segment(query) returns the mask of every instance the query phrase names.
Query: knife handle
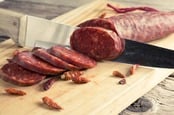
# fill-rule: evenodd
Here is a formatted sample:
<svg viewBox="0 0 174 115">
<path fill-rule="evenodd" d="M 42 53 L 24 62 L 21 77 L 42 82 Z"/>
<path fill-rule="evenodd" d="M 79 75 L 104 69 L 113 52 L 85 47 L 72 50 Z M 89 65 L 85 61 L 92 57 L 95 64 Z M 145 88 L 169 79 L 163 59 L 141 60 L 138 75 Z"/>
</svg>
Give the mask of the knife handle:
<svg viewBox="0 0 174 115">
<path fill-rule="evenodd" d="M 23 41 L 23 40 L 18 41 L 20 40 L 18 39 L 23 39 L 25 38 L 25 34 L 26 26 L 27 16 L 23 14 L 8 10 L 4 9 L 0 9 L 0 35 L 3 36 L 1 35 L 5 36 L 9 36 L 17 45 L 21 45 Z"/>
</svg>

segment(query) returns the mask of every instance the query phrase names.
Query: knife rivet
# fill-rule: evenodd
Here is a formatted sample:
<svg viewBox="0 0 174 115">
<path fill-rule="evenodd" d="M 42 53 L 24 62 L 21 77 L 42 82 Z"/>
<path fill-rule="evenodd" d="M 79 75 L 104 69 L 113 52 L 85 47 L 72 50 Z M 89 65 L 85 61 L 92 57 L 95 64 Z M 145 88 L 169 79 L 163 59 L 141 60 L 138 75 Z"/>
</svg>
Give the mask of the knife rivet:
<svg viewBox="0 0 174 115">
<path fill-rule="evenodd" d="M 17 26 L 17 22 L 13 22 L 13 26 Z"/>
</svg>

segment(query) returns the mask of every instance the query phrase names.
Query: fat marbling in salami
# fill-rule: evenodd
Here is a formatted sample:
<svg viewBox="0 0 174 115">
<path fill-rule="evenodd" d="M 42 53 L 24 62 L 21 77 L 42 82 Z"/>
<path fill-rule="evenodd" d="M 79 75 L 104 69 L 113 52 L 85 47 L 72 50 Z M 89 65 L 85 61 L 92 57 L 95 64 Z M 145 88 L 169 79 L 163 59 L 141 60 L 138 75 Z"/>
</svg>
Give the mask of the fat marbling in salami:
<svg viewBox="0 0 174 115">
<path fill-rule="evenodd" d="M 90 57 L 96 60 L 104 60 L 109 59 L 107 60 L 113 59 L 117 57 L 123 52 L 125 44 L 124 39 L 120 39 L 120 37 L 113 31 L 98 27 L 82 27 L 82 28 L 75 30 L 72 35 L 70 40 L 70 44 L 72 48 L 73 49 Z"/>
<path fill-rule="evenodd" d="M 4 80 L 11 83 L 18 85 L 24 86 L 28 86 L 33 85 L 43 80 L 46 76 L 41 74 L 39 74 L 35 72 L 30 71 L 26 69 L 25 69 L 17 64 L 13 62 L 9 61 L 9 63 L 5 64 L 1 69 L 1 70 L 3 74 L 2 76 L 3 80 Z"/>
<path fill-rule="evenodd" d="M 58 57 L 67 62 L 77 66 L 81 68 L 81 69 L 85 69 L 94 67 L 96 65 L 96 61 L 90 58 L 89 57 L 82 54 L 74 50 L 70 49 L 67 48 L 59 45 L 58 45 L 51 47 L 49 50 L 50 53 Z"/>
<path fill-rule="evenodd" d="M 36 57 L 31 53 L 33 52 L 27 51 L 23 51 L 18 53 L 13 57 L 12 61 L 16 63 L 24 68 L 29 70 L 32 71 L 42 74 L 47 75 L 55 75 L 63 72 L 65 70 L 60 68 L 55 67 L 40 59 Z"/>
</svg>

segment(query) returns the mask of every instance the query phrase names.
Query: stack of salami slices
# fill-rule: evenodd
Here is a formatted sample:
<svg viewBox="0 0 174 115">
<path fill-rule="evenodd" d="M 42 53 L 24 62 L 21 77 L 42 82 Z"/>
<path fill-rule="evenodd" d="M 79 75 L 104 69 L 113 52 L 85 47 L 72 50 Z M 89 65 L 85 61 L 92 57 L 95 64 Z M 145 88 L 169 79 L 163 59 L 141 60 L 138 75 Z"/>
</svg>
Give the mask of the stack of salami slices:
<svg viewBox="0 0 174 115">
<path fill-rule="evenodd" d="M 34 47 L 32 51 L 23 51 L 15 53 L 15 54 L 12 59 L 8 59 L 8 63 L 4 65 L 1 69 L 3 74 L 3 80 L 19 85 L 24 86 L 28 86 L 33 85 L 41 81 L 47 77 L 48 76 L 57 75 L 61 74 L 66 71 L 73 70 L 79 70 L 91 68 L 95 66 L 96 65 L 96 61 L 88 57 L 69 48 L 57 45 L 55 46 L 54 46 L 49 49 L 40 48 L 40 47 L 35 48 Z"/>
</svg>

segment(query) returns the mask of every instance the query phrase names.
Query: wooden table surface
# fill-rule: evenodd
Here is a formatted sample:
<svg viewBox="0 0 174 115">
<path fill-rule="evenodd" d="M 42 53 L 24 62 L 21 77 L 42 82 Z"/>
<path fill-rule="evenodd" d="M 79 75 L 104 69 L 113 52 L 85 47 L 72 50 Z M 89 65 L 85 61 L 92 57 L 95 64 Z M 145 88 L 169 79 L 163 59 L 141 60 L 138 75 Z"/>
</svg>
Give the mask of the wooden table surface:
<svg viewBox="0 0 174 115">
<path fill-rule="evenodd" d="M 7 0 L 0 3 L 0 7 L 3 8 L 27 14 L 44 18 L 51 19 L 71 10 L 83 4 L 92 1 L 90 0 Z M 149 111 L 141 113 L 136 112 L 132 112 L 126 109 L 121 113 L 119 114 L 126 115 L 140 115 L 138 114 L 145 115 L 173 115 L 174 113 L 174 76 L 169 76 L 171 77 L 168 77 L 149 92 L 148 93 L 144 95 L 144 97 L 150 100 L 153 104 L 153 106 Z M 113 0 L 120 3 L 132 6 L 137 5 L 146 5 L 155 7 L 162 10 L 174 10 L 174 1 L 172 0 L 166 0 L 163 2 L 160 0 L 154 0 L 156 1 L 148 0 Z"/>
</svg>

